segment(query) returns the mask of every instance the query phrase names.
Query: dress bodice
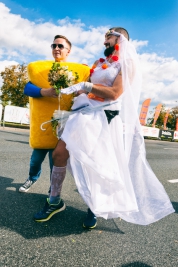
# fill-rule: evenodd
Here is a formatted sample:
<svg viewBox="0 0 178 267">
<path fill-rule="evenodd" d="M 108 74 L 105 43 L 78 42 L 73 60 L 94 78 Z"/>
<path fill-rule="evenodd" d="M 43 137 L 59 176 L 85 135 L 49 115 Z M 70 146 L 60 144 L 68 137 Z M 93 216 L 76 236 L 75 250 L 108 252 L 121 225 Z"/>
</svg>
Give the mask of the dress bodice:
<svg viewBox="0 0 178 267">
<path fill-rule="evenodd" d="M 107 62 L 108 68 L 104 69 L 102 67 L 102 63 L 99 62 L 94 70 L 94 72 L 91 76 L 91 82 L 94 84 L 101 84 L 105 86 L 112 86 L 113 83 L 117 75 L 121 69 L 120 63 L 118 62 L 113 62 L 111 63 Z"/>
<path fill-rule="evenodd" d="M 118 73 L 120 72 L 121 68 L 120 63 L 117 61 L 115 61 L 111 63 L 107 62 L 108 68 L 104 69 L 102 68 L 102 64 L 104 63 L 99 62 L 94 70 L 94 71 L 91 76 L 91 82 L 94 84 L 100 84 L 106 86 L 112 86 L 115 79 Z M 94 106 L 98 106 L 103 105 L 103 102 L 98 101 L 96 100 L 90 99 L 84 94 L 79 95 L 74 101 L 72 108 L 74 110 L 82 106 L 87 106 L 85 105 Z M 122 95 L 117 99 L 117 103 L 111 103 L 114 101 L 110 101 L 105 99 L 104 103 L 106 104 L 108 103 L 109 105 L 104 107 L 103 109 L 108 110 L 106 109 L 113 110 L 120 110 L 121 108 L 122 99 Z"/>
<path fill-rule="evenodd" d="M 99 62 L 94 70 L 93 74 L 91 76 L 91 82 L 94 84 L 101 84 L 105 86 L 112 86 L 115 79 L 117 75 L 120 71 L 121 70 L 121 66 L 119 62 L 117 61 L 115 61 L 111 63 L 107 62 L 108 68 L 104 69 L 102 68 L 102 64 L 104 63 Z M 113 110 L 120 110 L 121 108 L 122 98 L 122 94 L 117 100 L 117 104 L 111 104 L 113 101 L 108 101 L 106 100 L 104 101 L 110 103 L 111 105 L 106 107 L 103 109 L 108 110 L 106 109 Z M 93 106 L 94 105 L 98 105 L 98 101 L 92 101 Z"/>
</svg>

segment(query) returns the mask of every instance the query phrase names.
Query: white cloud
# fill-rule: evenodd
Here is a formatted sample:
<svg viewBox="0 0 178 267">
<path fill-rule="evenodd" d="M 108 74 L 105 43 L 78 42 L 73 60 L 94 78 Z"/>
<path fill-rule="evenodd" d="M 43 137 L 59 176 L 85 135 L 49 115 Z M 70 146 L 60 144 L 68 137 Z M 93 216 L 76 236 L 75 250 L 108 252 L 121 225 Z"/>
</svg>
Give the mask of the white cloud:
<svg viewBox="0 0 178 267">
<path fill-rule="evenodd" d="M 134 40 L 130 39 L 132 40 L 130 40 L 136 49 L 138 51 L 141 47 L 146 46 L 148 45 L 148 41 L 144 41 L 140 40 L 142 41 Z"/>
<path fill-rule="evenodd" d="M 4 60 L 5 61 L 0 61 L 0 72 L 5 70 L 5 68 L 10 66 L 12 65 L 16 65 L 20 64 L 16 61 L 12 61 Z"/>
<path fill-rule="evenodd" d="M 56 34 L 60 34 L 64 35 L 70 39 L 73 45 L 73 46 L 70 58 L 75 59 L 79 62 L 84 58 L 93 58 L 89 54 L 94 54 L 101 52 L 103 47 L 99 44 L 103 42 L 103 35 L 106 31 L 108 27 L 103 27 L 84 29 L 85 25 L 78 20 L 74 20 L 72 21 L 68 18 L 58 20 L 59 25 L 55 25 L 50 22 L 41 23 L 35 23 L 23 18 L 19 15 L 15 15 L 11 13 L 9 9 L 2 3 L 0 3 L 0 9 L 1 25 L 4 25 L 0 29 L 1 46 L 4 51 L 3 56 L 10 60 L 15 57 L 20 58 L 21 61 L 29 61 L 32 55 L 36 56 L 37 59 L 51 59 L 51 54 L 50 45 L 53 39 Z M 78 47 L 82 47 L 82 49 L 77 50 Z M 78 53 L 76 59 L 76 49 Z M 2 56 L 1 50 L 0 52 L 0 56 Z"/>
<path fill-rule="evenodd" d="M 175 101 L 178 100 L 178 71 L 177 73 L 178 65 L 178 61 L 172 58 L 166 58 L 158 56 L 155 54 L 140 54 L 140 60 L 142 68 L 143 78 L 143 87 L 141 97 L 141 102 L 148 98 L 152 98 L 152 104 L 154 103 L 155 105 L 159 103 L 165 104 L 167 106 L 175 106 Z"/>
<path fill-rule="evenodd" d="M 103 55 L 104 45 L 103 47 L 104 37 L 104 33 L 108 30 L 109 26 L 92 27 L 94 26 L 87 27 L 79 20 L 72 20 L 68 17 L 58 20 L 57 24 L 53 24 L 52 22 L 44 22 L 40 20 L 37 22 L 33 22 L 23 18 L 20 15 L 12 14 L 9 8 L 0 1 L 0 15 L 1 19 L 0 36 L 1 47 L 0 52 L 0 71 L 2 71 L 5 67 L 13 64 L 24 63 L 36 60 L 47 60 L 52 59 L 50 45 L 53 39 L 56 34 L 62 34 L 69 38 L 73 45 L 71 54 L 69 57 L 69 61 L 85 63 L 91 65 L 95 60 Z M 146 99 L 151 97 L 153 106 L 161 102 L 170 106 L 174 106 L 176 99 L 178 102 L 178 76 L 177 72 L 178 66 L 178 62 L 173 58 L 160 57 L 155 53 L 143 53 L 139 55 L 142 68 L 143 76 L 143 86 L 140 104 Z M 138 51 L 143 51 L 145 46 L 148 46 L 148 40 L 131 40 L 131 41 Z M 0 87 L 2 84 L 2 80 L 0 80 Z"/>
</svg>

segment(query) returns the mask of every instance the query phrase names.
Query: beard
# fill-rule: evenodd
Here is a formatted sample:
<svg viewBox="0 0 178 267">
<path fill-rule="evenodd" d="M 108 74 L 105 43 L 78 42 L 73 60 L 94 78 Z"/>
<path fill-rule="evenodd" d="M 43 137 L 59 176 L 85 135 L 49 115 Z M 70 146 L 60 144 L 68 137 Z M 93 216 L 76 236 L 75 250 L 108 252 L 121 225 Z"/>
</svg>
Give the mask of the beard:
<svg viewBox="0 0 178 267">
<path fill-rule="evenodd" d="M 105 49 L 104 54 L 107 58 L 109 56 L 112 55 L 112 53 L 113 53 L 115 49 L 113 45 L 112 47 L 109 47 Z"/>
</svg>

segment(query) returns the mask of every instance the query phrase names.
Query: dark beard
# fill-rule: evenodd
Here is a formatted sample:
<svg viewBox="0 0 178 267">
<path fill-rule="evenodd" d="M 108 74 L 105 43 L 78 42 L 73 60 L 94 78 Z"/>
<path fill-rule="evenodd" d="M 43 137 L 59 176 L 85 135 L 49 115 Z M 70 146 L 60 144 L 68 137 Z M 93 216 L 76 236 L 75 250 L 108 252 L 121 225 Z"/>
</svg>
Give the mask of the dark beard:
<svg viewBox="0 0 178 267">
<path fill-rule="evenodd" d="M 115 49 L 113 45 L 112 47 L 109 47 L 105 49 L 104 54 L 107 58 L 109 56 L 112 55 L 112 53 L 113 53 Z"/>
</svg>

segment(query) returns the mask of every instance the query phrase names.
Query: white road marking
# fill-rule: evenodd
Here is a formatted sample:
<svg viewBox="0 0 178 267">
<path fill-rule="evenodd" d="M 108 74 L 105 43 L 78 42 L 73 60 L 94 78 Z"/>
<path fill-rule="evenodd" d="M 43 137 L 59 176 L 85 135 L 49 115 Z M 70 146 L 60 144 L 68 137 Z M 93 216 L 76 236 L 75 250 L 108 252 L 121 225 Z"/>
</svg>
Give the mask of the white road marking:
<svg viewBox="0 0 178 267">
<path fill-rule="evenodd" d="M 168 150 L 170 149 L 171 150 L 178 150 L 177 148 L 163 148 Z"/>
<path fill-rule="evenodd" d="M 172 180 L 168 180 L 168 182 L 173 183 L 178 183 L 178 179 L 174 179 Z"/>
</svg>

